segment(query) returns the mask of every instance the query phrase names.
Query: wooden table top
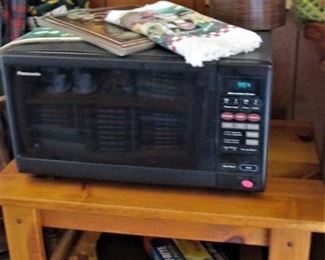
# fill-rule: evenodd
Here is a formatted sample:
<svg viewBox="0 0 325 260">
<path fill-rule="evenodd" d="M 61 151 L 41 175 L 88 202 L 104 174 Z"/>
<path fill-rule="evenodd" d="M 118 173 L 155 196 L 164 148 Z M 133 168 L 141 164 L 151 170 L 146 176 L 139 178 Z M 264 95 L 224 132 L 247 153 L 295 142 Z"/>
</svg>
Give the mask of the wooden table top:
<svg viewBox="0 0 325 260">
<path fill-rule="evenodd" d="M 275 120 L 271 120 L 269 152 L 268 157 L 268 175 L 274 177 L 302 178 L 321 177 L 320 170 L 320 161 L 315 142 L 313 129 L 311 125 L 305 122 Z"/>
<path fill-rule="evenodd" d="M 35 178 L 27 174 L 21 174 L 17 172 L 15 162 L 11 162 L 0 175 L 0 205 L 21 206 L 56 211 L 74 212 L 77 220 L 78 214 L 95 214 L 142 219 L 150 219 L 159 221 L 168 220 L 201 223 L 267 228 L 282 228 L 304 230 L 319 232 L 325 232 L 324 187 L 322 181 L 316 180 L 277 178 L 269 178 L 266 190 L 261 193 L 254 193 L 250 194 L 235 192 L 224 192 L 212 190 L 187 188 L 163 187 L 154 187 L 138 185 L 114 184 L 95 182 L 83 182 L 71 180 Z"/>
</svg>

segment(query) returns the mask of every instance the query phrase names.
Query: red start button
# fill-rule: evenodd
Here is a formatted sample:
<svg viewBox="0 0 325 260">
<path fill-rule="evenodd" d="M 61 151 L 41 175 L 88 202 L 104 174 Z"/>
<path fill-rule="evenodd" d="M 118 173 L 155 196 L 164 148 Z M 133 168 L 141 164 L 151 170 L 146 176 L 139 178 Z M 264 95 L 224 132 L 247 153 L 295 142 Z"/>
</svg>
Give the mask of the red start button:
<svg viewBox="0 0 325 260">
<path fill-rule="evenodd" d="M 254 184 L 251 180 L 245 179 L 241 181 L 241 185 L 245 188 L 249 189 L 254 187 Z"/>
</svg>

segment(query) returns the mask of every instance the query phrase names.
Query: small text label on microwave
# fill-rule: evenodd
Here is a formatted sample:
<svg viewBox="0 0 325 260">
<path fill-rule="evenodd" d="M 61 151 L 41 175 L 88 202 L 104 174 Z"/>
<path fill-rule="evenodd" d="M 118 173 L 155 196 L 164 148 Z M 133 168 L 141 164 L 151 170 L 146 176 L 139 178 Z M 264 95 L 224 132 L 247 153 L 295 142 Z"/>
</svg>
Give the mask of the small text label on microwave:
<svg viewBox="0 0 325 260">
<path fill-rule="evenodd" d="M 31 72 L 17 71 L 16 74 L 20 76 L 29 76 L 40 77 L 42 74 L 39 72 Z"/>
</svg>

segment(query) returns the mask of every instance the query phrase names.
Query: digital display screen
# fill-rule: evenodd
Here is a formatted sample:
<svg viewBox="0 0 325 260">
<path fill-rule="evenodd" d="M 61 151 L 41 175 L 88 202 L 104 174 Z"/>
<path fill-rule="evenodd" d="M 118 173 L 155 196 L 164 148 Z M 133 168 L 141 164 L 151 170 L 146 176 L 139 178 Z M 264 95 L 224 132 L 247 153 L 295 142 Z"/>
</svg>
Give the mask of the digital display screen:
<svg viewBox="0 0 325 260">
<path fill-rule="evenodd" d="M 234 92 L 247 93 L 254 93 L 258 94 L 257 91 L 257 80 L 255 79 L 240 79 L 236 78 L 238 79 L 227 79 L 226 82 L 226 91 Z"/>
<path fill-rule="evenodd" d="M 253 87 L 253 85 L 252 81 L 244 80 L 240 80 L 242 81 L 237 81 L 237 88 L 241 90 L 246 90 L 250 91 Z"/>
</svg>

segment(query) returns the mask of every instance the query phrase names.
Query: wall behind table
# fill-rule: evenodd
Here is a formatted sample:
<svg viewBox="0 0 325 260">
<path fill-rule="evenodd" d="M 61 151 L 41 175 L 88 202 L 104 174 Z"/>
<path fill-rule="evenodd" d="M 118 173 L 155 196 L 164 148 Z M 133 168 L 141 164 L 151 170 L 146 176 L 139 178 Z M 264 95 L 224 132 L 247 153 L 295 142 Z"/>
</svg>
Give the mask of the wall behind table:
<svg viewBox="0 0 325 260">
<path fill-rule="evenodd" d="M 294 109 L 294 113 L 293 118 L 301 120 L 308 120 L 313 122 L 315 129 L 317 142 L 320 154 L 325 153 L 324 147 L 325 143 L 324 137 L 325 133 L 325 72 L 320 70 L 321 52 L 320 47 L 314 42 L 305 38 L 302 31 L 299 33 L 299 42 L 297 60 L 297 68 Z"/>
<path fill-rule="evenodd" d="M 316 141 L 320 156 L 325 158 L 325 72 L 321 71 L 320 64 L 322 57 L 321 49 L 316 43 L 304 37 L 303 26 L 298 27 L 295 22 L 292 13 L 288 12 L 286 25 L 272 31 L 272 40 L 274 68 L 272 111 L 272 116 L 276 118 L 280 118 L 300 120 L 312 122 L 315 129 Z M 325 177 L 325 164 L 323 168 Z"/>
</svg>

